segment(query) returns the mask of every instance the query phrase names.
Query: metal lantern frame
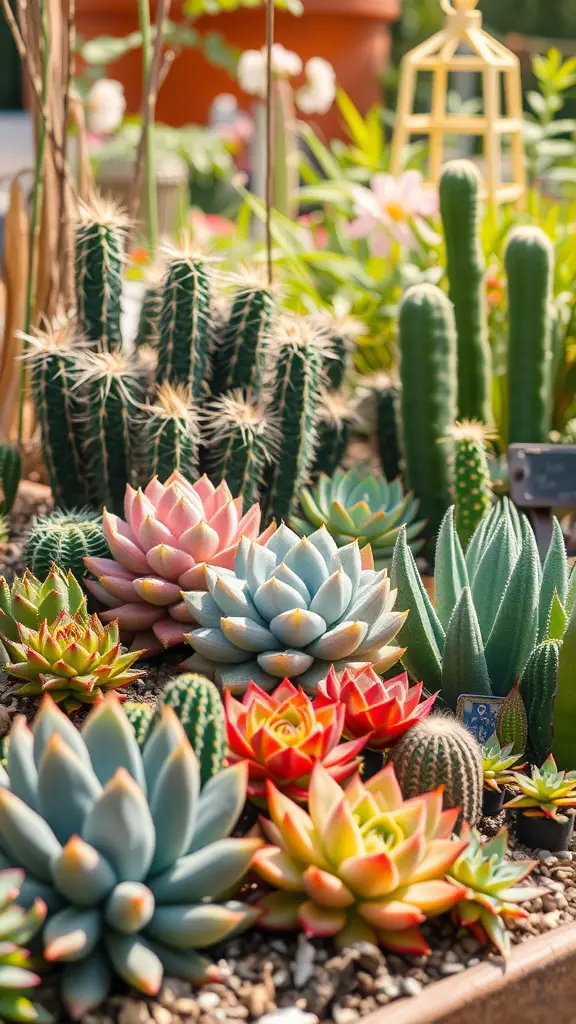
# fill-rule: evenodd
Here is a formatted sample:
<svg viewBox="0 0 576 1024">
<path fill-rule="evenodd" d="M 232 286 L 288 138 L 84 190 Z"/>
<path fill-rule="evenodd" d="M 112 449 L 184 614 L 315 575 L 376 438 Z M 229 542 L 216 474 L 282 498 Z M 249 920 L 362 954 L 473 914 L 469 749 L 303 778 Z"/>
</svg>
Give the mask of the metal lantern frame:
<svg viewBox="0 0 576 1024">
<path fill-rule="evenodd" d="M 521 206 L 526 196 L 526 170 L 523 135 L 523 114 L 520 63 L 517 57 L 482 28 L 482 14 L 476 8 L 478 0 L 439 0 L 446 15 L 445 27 L 407 54 L 402 60 L 395 128 L 391 153 L 391 171 L 396 177 L 402 173 L 404 153 L 412 135 L 429 135 L 428 182 L 434 185 L 438 183 L 444 158 L 445 135 L 479 136 L 484 139 L 485 175 L 485 195 L 493 203 L 514 202 Z M 449 114 L 447 109 L 448 77 L 451 72 L 478 72 L 482 77 L 483 111 L 480 115 Z M 420 71 L 432 72 L 433 80 L 430 114 L 413 113 L 418 75 Z M 510 136 L 512 181 L 502 181 L 502 141 L 505 136 Z M 463 45 L 469 52 L 458 52 Z"/>
</svg>

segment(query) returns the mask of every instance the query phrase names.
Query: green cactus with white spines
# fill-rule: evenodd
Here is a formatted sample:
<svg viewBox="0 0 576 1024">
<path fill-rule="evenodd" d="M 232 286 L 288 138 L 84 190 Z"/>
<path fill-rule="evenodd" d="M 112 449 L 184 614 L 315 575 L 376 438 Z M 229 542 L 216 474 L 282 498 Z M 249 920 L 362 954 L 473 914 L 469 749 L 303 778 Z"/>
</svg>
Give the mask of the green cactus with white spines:
<svg viewBox="0 0 576 1024">
<path fill-rule="evenodd" d="M 216 477 L 226 479 L 231 491 L 243 498 L 244 507 L 250 507 L 259 499 L 266 469 L 277 460 L 281 439 L 276 417 L 268 407 L 252 401 L 250 393 L 245 393 L 239 390 L 216 398 L 207 408 L 205 415 L 205 442 L 208 449 L 210 467 Z"/>
<path fill-rule="evenodd" d="M 267 370 L 274 299 L 271 289 L 267 286 L 260 271 L 246 270 L 240 278 L 239 286 L 233 298 L 230 313 L 215 347 L 213 358 L 212 394 L 216 396 L 234 389 L 249 389 L 255 394 L 259 394 L 264 383 Z"/>
<path fill-rule="evenodd" d="M 251 907 L 228 898 L 243 879 L 261 840 L 228 838 L 242 809 L 246 793 L 246 769 L 239 765 L 216 774 L 200 794 L 199 765 L 174 711 L 166 707 L 141 753 L 133 731 L 117 699 L 109 696 L 89 715 L 80 733 L 47 697 L 30 730 L 22 717 L 15 722 L 10 735 L 7 771 L 0 771 L 0 862 L 27 871 L 21 897 L 25 906 L 39 895 L 48 904 L 49 916 L 42 935 L 44 959 L 64 967 L 61 979 L 63 1005 L 73 1020 L 79 1020 L 108 997 L 114 975 L 151 997 L 160 990 L 164 973 L 197 983 L 220 980 L 219 968 L 198 952 L 251 925 L 259 914 Z"/>
<path fill-rule="evenodd" d="M 75 278 L 78 320 L 81 332 L 91 348 L 104 351 L 120 350 L 122 346 L 121 319 L 121 302 L 127 221 L 118 207 L 108 199 L 94 198 L 89 204 L 81 202 L 74 237 Z"/>
<path fill-rule="evenodd" d="M 330 475 L 336 471 L 344 459 L 350 438 L 350 427 L 356 418 L 348 397 L 344 393 L 323 391 L 318 404 L 316 424 L 317 439 L 312 476 L 314 480 L 321 472 Z"/>
<path fill-rule="evenodd" d="M 157 379 L 158 383 L 180 384 L 188 390 L 193 399 L 199 399 L 204 392 L 209 366 L 209 354 L 211 343 L 211 276 L 207 259 L 204 255 L 188 247 L 180 252 L 170 250 L 167 254 L 167 265 L 162 290 L 162 307 L 159 325 Z"/>
<path fill-rule="evenodd" d="M 31 960 L 29 951 L 22 948 L 22 943 L 28 943 L 39 931 L 46 917 L 47 909 L 42 900 L 37 900 L 27 912 L 16 904 L 25 878 L 23 870 L 17 869 L 2 869 L 0 873 L 0 908 L 2 923 L 2 941 L 0 945 L 0 1010 L 3 1020 L 32 1024 L 52 1024 L 54 1016 L 38 1004 L 31 1001 L 32 991 L 40 982 L 40 976 L 29 968 L 37 965 Z"/>
<path fill-rule="evenodd" d="M 152 728 L 155 716 L 155 711 L 154 707 L 145 703 L 131 702 L 125 702 L 122 706 L 124 712 L 128 720 L 134 731 L 139 748 L 143 749 Z"/>
<path fill-rule="evenodd" d="M 553 735 L 554 698 L 556 693 L 558 676 L 560 644 L 558 640 L 546 640 L 535 647 L 525 667 L 520 683 L 520 693 L 526 710 L 527 722 L 527 755 L 531 763 L 540 764 L 544 762 L 552 750 Z"/>
<path fill-rule="evenodd" d="M 189 741 L 199 762 L 202 787 L 222 768 L 227 753 L 226 723 L 223 705 L 215 684 L 204 676 L 194 673 L 185 673 L 170 681 L 163 690 L 157 712 L 157 718 L 161 716 L 163 705 L 172 708 L 183 726 Z"/>
<path fill-rule="evenodd" d="M 155 349 L 158 344 L 160 319 L 162 307 L 162 286 L 160 281 L 147 284 L 144 294 L 138 323 L 138 327 L 134 343 L 137 350 L 147 346 Z"/>
<path fill-rule="evenodd" d="M 266 471 L 266 511 L 268 519 L 287 520 L 296 510 L 301 489 L 307 482 L 313 467 L 315 454 L 317 410 L 323 379 L 322 374 L 323 352 L 321 335 L 303 319 L 285 317 L 277 324 L 274 339 L 274 356 L 276 364 L 276 378 L 271 403 L 278 420 L 278 427 L 282 441 L 282 458 Z"/>
<path fill-rule="evenodd" d="M 449 808 L 460 808 L 465 821 L 474 825 L 481 817 L 483 794 L 483 767 L 482 750 L 473 736 L 451 716 L 433 714 L 412 726 L 393 746 L 390 755 L 403 796 L 407 799 L 429 792 L 444 785 L 444 807 Z"/>
<path fill-rule="evenodd" d="M 352 366 L 352 359 L 357 340 L 364 330 L 362 323 L 348 314 L 340 314 L 336 310 L 322 310 L 313 317 L 314 326 L 323 334 L 326 342 L 326 349 L 323 362 L 324 374 L 327 388 L 331 391 L 337 391 L 341 389 Z"/>
<path fill-rule="evenodd" d="M 87 478 L 84 448 L 84 429 L 81 417 L 82 410 L 76 383 L 78 364 L 77 338 L 73 322 L 58 318 L 43 330 L 36 329 L 32 335 L 26 337 L 27 357 L 30 369 L 30 387 L 39 423 L 43 461 L 46 467 L 55 505 L 65 507 L 81 507 L 88 503 L 90 497 Z"/>
<path fill-rule="evenodd" d="M 19 450 L 13 444 L 0 444 L 0 516 L 8 515 L 13 508 L 22 474 L 22 458 Z"/>
<path fill-rule="evenodd" d="M 448 432 L 455 445 L 453 478 L 454 482 L 455 516 L 456 527 L 464 552 L 475 530 L 484 516 L 488 514 L 492 505 L 492 494 L 485 442 L 488 435 L 484 426 L 477 421 L 463 421 L 455 424 Z"/>
<path fill-rule="evenodd" d="M 100 557 L 109 557 L 110 551 L 103 531 L 101 515 L 88 508 L 76 510 L 57 510 L 49 515 L 36 519 L 27 538 L 25 552 L 25 563 L 34 575 L 43 579 L 48 575 L 53 563 L 65 572 L 70 571 L 79 579 L 87 572 L 83 560 L 85 556 Z"/>
<path fill-rule="evenodd" d="M 198 473 L 200 438 L 200 419 L 197 405 L 183 386 L 165 383 L 158 386 L 150 403 L 141 407 L 137 416 L 138 445 L 140 449 L 139 466 L 141 477 L 147 482 L 156 475 L 162 480 L 167 479 L 176 469 L 188 478 L 194 478 Z"/>
</svg>

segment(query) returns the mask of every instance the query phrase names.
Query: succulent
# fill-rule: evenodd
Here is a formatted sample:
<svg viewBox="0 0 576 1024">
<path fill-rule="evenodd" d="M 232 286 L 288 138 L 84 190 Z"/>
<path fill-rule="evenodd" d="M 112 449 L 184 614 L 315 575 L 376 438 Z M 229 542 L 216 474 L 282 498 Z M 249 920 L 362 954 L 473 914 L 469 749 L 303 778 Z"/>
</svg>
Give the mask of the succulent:
<svg viewBox="0 0 576 1024">
<path fill-rule="evenodd" d="M 78 1021 L 108 995 L 114 973 L 148 996 L 159 992 L 164 971 L 191 981 L 219 980 L 219 968 L 196 952 L 253 923 L 259 911 L 235 901 L 218 903 L 240 883 L 261 840 L 253 838 L 228 839 L 245 800 L 246 770 L 241 764 L 216 775 L 199 795 L 199 765 L 173 710 L 165 708 L 142 753 L 117 699 L 111 695 L 89 715 L 80 733 L 47 697 L 30 730 L 21 716 L 12 726 L 7 767 L 0 790 L 0 847 L 3 863 L 27 870 L 23 896 L 27 901 L 41 895 L 50 909 L 43 935 L 44 957 L 49 963 L 63 963 L 62 998 L 71 1018 Z"/>
<path fill-rule="evenodd" d="M 485 443 L 488 433 L 484 425 L 476 421 L 461 421 L 450 428 L 449 433 L 453 440 L 455 448 L 454 467 L 455 524 L 464 552 L 475 530 L 483 518 L 490 510 L 492 503 L 492 494 Z"/>
<path fill-rule="evenodd" d="M 63 611 L 86 625 L 88 618 L 86 607 L 86 598 L 79 584 L 71 572 L 66 573 L 55 564 L 42 582 L 27 569 L 22 577 L 15 576 L 10 586 L 4 577 L 0 577 L 0 634 L 17 643 L 20 639 L 18 629 L 19 625 L 38 632 L 44 619 L 51 625 Z"/>
<path fill-rule="evenodd" d="M 407 672 L 389 679 L 381 679 L 372 667 L 355 669 L 345 669 L 340 680 L 332 667 L 328 673 L 326 680 L 319 684 L 319 691 L 328 701 L 340 701 L 345 706 L 345 734 L 353 738 L 367 737 L 369 749 L 384 750 L 392 746 L 404 733 L 430 713 L 436 698 L 435 693 L 421 702 L 422 688 L 421 682 L 410 688 Z"/>
<path fill-rule="evenodd" d="M 205 439 L 209 453 L 210 465 L 218 476 L 224 478 L 233 492 L 238 493 L 247 505 L 254 503 L 260 496 L 265 471 L 267 466 L 277 460 L 281 445 L 281 436 L 274 416 L 267 407 L 253 401 L 250 394 L 237 390 L 215 399 L 207 408 L 205 415 Z"/>
<path fill-rule="evenodd" d="M 361 940 L 398 952 L 426 955 L 430 950 L 418 926 L 426 919 L 451 909 L 465 893 L 465 887 L 455 887 L 443 878 L 466 844 L 451 838 L 458 810 L 442 812 L 442 788 L 405 803 L 391 764 L 363 784 L 358 773 L 343 790 L 320 763 L 316 765 L 311 776 L 308 814 L 278 790 L 272 782 L 267 782 L 268 807 L 272 821 L 262 821 L 263 830 L 272 845 L 262 847 L 254 856 L 253 868 L 275 891 L 261 898 L 257 905 L 263 913 L 259 925 L 278 930 L 301 928 L 307 937 L 333 937 L 340 947 Z"/>
<path fill-rule="evenodd" d="M 11 511 L 15 501 L 22 474 L 22 459 L 19 449 L 11 444 L 5 443 L 0 445 L 0 516 L 7 516 Z"/>
<path fill-rule="evenodd" d="M 127 220 L 118 207 L 110 199 L 93 198 L 90 204 L 81 203 L 74 237 L 75 263 L 75 278 L 78 318 L 82 333 L 93 348 L 105 351 L 119 350 L 122 345 L 121 320 L 121 299 L 123 283 L 124 252 Z"/>
<path fill-rule="evenodd" d="M 518 764 L 521 757 L 513 752 L 513 743 L 501 746 L 498 737 L 494 733 L 482 747 L 483 778 L 484 788 L 499 792 L 501 788 L 514 781 L 511 769 L 515 768 L 519 770 L 523 766 Z"/>
<path fill-rule="evenodd" d="M 479 745 L 471 733 L 450 716 L 435 714 L 420 721 L 401 737 L 391 750 L 390 759 L 394 766 L 399 784 L 406 799 L 428 792 L 439 785 L 444 784 L 444 805 L 448 808 L 460 808 L 464 819 L 473 825 L 480 819 L 482 806 L 483 776 L 482 753 Z"/>
<path fill-rule="evenodd" d="M 143 406 L 138 412 L 138 441 L 140 449 L 138 459 L 141 476 L 147 480 L 155 476 L 166 480 L 176 469 L 189 479 L 198 471 L 200 438 L 198 410 L 189 393 L 183 386 L 164 383 L 157 387 L 151 403 Z"/>
<path fill-rule="evenodd" d="M 113 558 L 87 558 L 84 563 L 99 581 L 86 580 L 86 586 L 109 609 L 101 617 L 108 622 L 117 619 L 123 633 L 135 635 L 134 643 L 152 653 L 181 642 L 187 629 L 195 620 L 182 600 L 182 590 L 206 589 L 206 570 L 209 565 L 231 570 L 241 536 L 256 539 L 260 525 L 260 509 L 256 503 L 242 517 L 242 499 L 234 499 L 224 480 L 215 488 L 205 475 L 192 484 L 178 471 L 174 471 L 163 484 L 155 477 L 143 490 L 127 486 L 124 507 L 126 520 L 104 510 L 104 530 Z M 259 540 L 269 535 L 272 526 Z"/>
<path fill-rule="evenodd" d="M 290 678 L 313 690 L 333 662 L 343 669 L 348 662 L 373 663 L 384 670 L 395 663 L 401 651 L 388 645 L 402 625 L 408 612 L 394 612 L 395 597 L 385 570 L 377 574 L 371 566 L 371 553 L 367 547 L 361 554 L 357 541 L 340 549 L 324 527 L 301 540 L 284 523 L 263 545 L 243 537 L 237 550 L 233 575 L 211 567 L 206 570 L 208 593 L 196 590 L 184 595 L 190 615 L 201 625 L 185 637 L 200 658 L 192 657 L 188 666 L 212 674 L 225 686 L 244 690 L 250 680 L 270 685 L 273 679 Z"/>
<path fill-rule="evenodd" d="M 527 719 L 526 710 L 519 689 L 519 679 L 514 684 L 511 691 L 504 700 L 498 712 L 496 729 L 498 740 L 502 745 L 511 744 L 513 752 L 519 756 L 523 755 L 526 749 L 527 741 Z"/>
<path fill-rule="evenodd" d="M 567 611 L 571 609 L 571 613 L 558 654 L 557 681 L 553 698 L 553 712 L 551 722 L 546 723 L 553 728 L 552 752 L 561 769 L 570 768 L 574 765 L 574 728 L 576 705 L 576 692 L 574 683 L 576 678 L 576 604 L 573 604 L 575 594 L 574 587 L 576 580 L 576 573 L 572 570 L 570 591 L 567 603 Z M 547 699 L 549 706 L 552 681 L 548 679 L 547 691 L 542 692 L 542 698 Z"/>
<path fill-rule="evenodd" d="M 194 399 L 200 398 L 203 392 L 209 363 L 211 280 L 207 260 L 202 254 L 187 246 L 182 252 L 170 250 L 167 254 L 167 267 L 162 289 L 162 308 L 159 322 L 157 382 L 183 385 Z"/>
<path fill-rule="evenodd" d="M 107 541 L 104 535 L 101 515 L 89 508 L 74 510 L 57 510 L 49 515 L 38 518 L 34 523 L 27 538 L 24 559 L 26 565 L 32 573 L 43 579 L 49 574 L 53 565 L 80 578 L 87 572 L 84 562 L 84 556 L 105 557 L 110 554 Z"/>
<path fill-rule="evenodd" d="M 217 395 L 235 389 L 250 389 L 257 395 L 264 383 L 270 344 L 270 328 L 274 302 L 271 290 L 266 285 L 261 271 L 246 269 L 240 279 L 240 285 L 233 298 L 230 314 L 219 339 L 213 358 L 214 367 L 211 388 L 213 394 Z"/>
<path fill-rule="evenodd" d="M 155 715 L 155 709 L 150 704 L 126 701 L 123 705 L 123 710 L 128 720 L 134 731 L 138 745 L 142 749 L 150 733 Z"/>
<path fill-rule="evenodd" d="M 402 527 L 406 526 L 406 537 L 414 553 L 422 547 L 423 541 L 414 540 L 425 525 L 424 521 L 414 522 L 419 503 L 411 493 L 404 495 L 400 479 L 389 483 L 386 479 L 362 470 L 353 469 L 347 472 L 340 469 L 331 478 L 322 473 L 314 489 L 303 488 L 300 503 L 303 517 L 291 517 L 291 526 L 302 535 L 309 535 L 324 524 L 340 547 L 358 538 L 361 547 L 371 545 L 376 569 L 390 565 L 395 542 Z"/>
<path fill-rule="evenodd" d="M 510 953 L 510 940 L 506 927 L 508 920 L 526 919 L 529 915 L 517 904 L 546 894 L 548 890 L 529 886 L 521 887 L 517 885 L 536 867 L 536 861 L 507 861 L 508 837 L 505 827 L 487 842 L 482 842 L 478 834 L 464 823 L 461 832 L 461 840 L 468 840 L 468 844 L 449 870 L 448 877 L 457 884 L 467 888 L 466 894 L 451 911 L 455 925 L 468 928 L 479 942 L 483 944 L 490 940 L 504 957 Z"/>
<path fill-rule="evenodd" d="M 156 717 L 161 716 L 163 705 L 173 709 L 184 728 L 185 732 L 199 763 L 201 783 L 202 787 L 222 768 L 226 754 L 226 724 L 223 705 L 219 694 L 214 684 L 205 677 L 194 673 L 185 673 L 168 682 L 161 695 Z"/>
<path fill-rule="evenodd" d="M 342 703 L 323 699 L 320 695 L 313 701 L 300 689 L 296 689 L 286 678 L 270 695 L 251 682 L 240 703 L 228 690 L 225 695 L 225 704 L 230 763 L 246 762 L 248 766 L 248 795 L 259 802 L 266 802 L 266 779 L 271 779 L 280 791 L 301 803 L 308 800 L 310 776 L 315 764 L 321 762 L 331 777 L 340 782 L 350 777 L 359 766 L 358 755 L 365 745 L 366 735 L 347 743 L 341 743 L 345 712 Z"/>
<path fill-rule="evenodd" d="M 37 899 L 27 912 L 16 904 L 24 879 L 24 872 L 19 869 L 0 869 L 0 909 L 2 924 L 2 940 L 0 944 L 0 1012 L 2 1020 L 49 1024 L 55 1019 L 43 1007 L 30 1001 L 30 990 L 40 984 L 40 977 L 30 969 L 30 953 L 20 946 L 35 936 L 45 920 L 47 908 L 41 899 Z"/>
<path fill-rule="evenodd" d="M 541 767 L 533 766 L 530 777 L 523 774 L 513 773 L 514 781 L 521 793 L 507 803 L 504 807 L 521 810 L 529 817 L 545 817 L 558 820 L 564 808 L 576 808 L 576 771 L 559 771 L 553 755 L 551 753 Z"/>
</svg>

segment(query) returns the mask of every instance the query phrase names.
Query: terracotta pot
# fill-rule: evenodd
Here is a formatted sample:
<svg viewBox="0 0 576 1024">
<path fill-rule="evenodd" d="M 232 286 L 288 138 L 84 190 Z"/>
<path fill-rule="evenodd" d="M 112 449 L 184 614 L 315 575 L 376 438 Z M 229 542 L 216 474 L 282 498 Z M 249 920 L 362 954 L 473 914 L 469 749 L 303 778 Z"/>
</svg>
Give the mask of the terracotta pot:
<svg viewBox="0 0 576 1024">
<path fill-rule="evenodd" d="M 281 10 L 276 13 L 276 40 L 305 59 L 319 55 L 333 63 L 340 84 L 363 112 L 379 99 L 380 93 L 378 78 L 388 61 L 390 39 L 389 26 L 400 15 L 401 0 L 305 0 L 305 12 L 299 19 Z M 157 108 L 157 120 L 170 124 L 205 123 L 211 100 L 220 93 L 231 92 L 241 98 L 241 105 L 248 108 L 250 101 L 225 71 L 209 65 L 199 50 L 187 49 L 178 56 L 160 93 Z M 86 39 L 102 34 L 123 36 L 137 28 L 137 6 L 134 0 L 77 0 L 76 21 L 78 34 Z M 199 18 L 194 24 L 200 32 L 216 32 L 240 48 L 261 48 L 265 39 L 264 9 L 243 7 L 237 11 Z M 110 66 L 109 74 L 124 84 L 130 114 L 139 111 L 142 97 L 141 57 L 138 51 Z M 335 107 L 328 115 L 311 119 L 327 138 L 340 133 L 340 115 Z M 170 17 L 176 22 L 182 9 L 182 0 L 174 0 Z M 152 0 L 152 18 L 155 4 Z"/>
</svg>

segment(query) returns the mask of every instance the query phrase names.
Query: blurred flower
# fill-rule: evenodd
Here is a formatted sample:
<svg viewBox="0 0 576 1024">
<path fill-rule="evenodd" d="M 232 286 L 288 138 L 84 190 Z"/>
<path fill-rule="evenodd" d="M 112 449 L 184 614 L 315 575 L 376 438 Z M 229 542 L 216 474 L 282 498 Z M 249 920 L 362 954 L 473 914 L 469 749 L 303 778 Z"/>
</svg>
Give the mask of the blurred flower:
<svg viewBox="0 0 576 1024">
<path fill-rule="evenodd" d="M 243 90 L 249 94 L 264 97 L 266 92 L 266 48 L 264 47 L 260 50 L 247 50 L 242 53 L 238 62 L 237 71 L 238 82 Z M 302 62 L 299 56 L 291 51 L 286 50 L 282 45 L 275 43 L 272 48 L 272 66 L 273 74 L 283 77 L 290 77 L 298 75 L 302 72 Z"/>
<path fill-rule="evenodd" d="M 488 272 L 486 278 L 487 299 L 490 308 L 495 309 L 503 305 L 504 297 L 504 283 L 499 274 L 498 268 L 491 267 Z"/>
<path fill-rule="evenodd" d="M 324 224 L 324 214 L 318 210 L 314 212 L 300 215 L 296 221 L 307 234 L 309 240 L 308 244 L 309 248 L 322 249 L 326 247 L 329 240 L 328 232 Z"/>
<path fill-rule="evenodd" d="M 88 131 L 98 135 L 109 135 L 114 133 L 122 123 L 126 107 L 126 103 L 123 86 L 120 82 L 112 79 L 99 79 L 89 90 L 86 100 L 86 116 Z"/>
<path fill-rule="evenodd" d="M 295 97 L 297 105 L 304 114 L 325 114 L 333 104 L 336 94 L 336 77 L 334 69 L 329 62 L 320 57 L 313 57 L 305 64 L 305 73 L 307 77 L 307 83 L 299 89 Z"/>
<path fill-rule="evenodd" d="M 375 256 L 384 256 L 388 254 L 394 241 L 409 249 L 418 248 L 418 236 L 433 245 L 438 241 L 438 236 L 433 232 L 425 219 L 435 214 L 438 208 L 438 194 L 429 187 L 425 186 L 422 173 L 411 169 L 397 179 L 389 174 L 378 174 L 373 178 L 370 189 L 360 186 L 354 188 L 354 211 L 356 218 L 349 226 L 348 231 L 351 238 L 361 238 L 370 237 L 372 250 Z"/>
<path fill-rule="evenodd" d="M 209 242 L 218 237 L 226 236 L 230 236 L 234 233 L 235 227 L 234 223 L 230 220 L 216 214 L 207 214 L 198 209 L 190 209 L 188 216 L 188 222 L 192 230 L 193 238 L 194 242 L 201 246 Z"/>
</svg>

